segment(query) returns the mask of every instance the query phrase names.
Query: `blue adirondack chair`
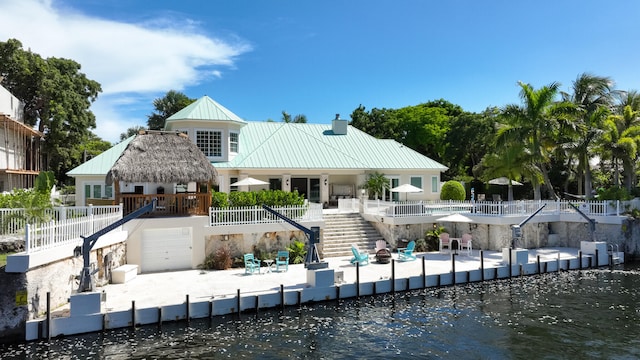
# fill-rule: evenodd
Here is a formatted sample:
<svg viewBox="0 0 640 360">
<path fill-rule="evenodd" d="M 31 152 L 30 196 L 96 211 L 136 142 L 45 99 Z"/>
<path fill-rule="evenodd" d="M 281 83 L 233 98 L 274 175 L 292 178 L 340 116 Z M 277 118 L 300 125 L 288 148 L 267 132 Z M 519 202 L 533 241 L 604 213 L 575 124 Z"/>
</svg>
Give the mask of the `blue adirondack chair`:
<svg viewBox="0 0 640 360">
<path fill-rule="evenodd" d="M 276 267 L 276 271 L 280 272 L 280 267 L 283 266 L 285 271 L 288 271 L 289 257 L 289 251 L 283 251 L 278 251 L 277 256 L 275 260 Z"/>
<path fill-rule="evenodd" d="M 361 265 L 367 265 L 369 262 L 369 256 L 368 254 L 363 252 L 363 253 L 359 252 L 359 251 L 355 245 L 352 245 L 352 252 L 354 256 L 350 261 L 353 264 L 359 263 Z"/>
<path fill-rule="evenodd" d="M 413 253 L 413 252 L 415 248 L 415 241 L 410 241 L 407 246 L 406 248 L 398 248 L 398 260 L 401 261 L 409 261 L 416 260 L 416 256 Z"/>
<path fill-rule="evenodd" d="M 255 259 L 253 254 L 244 254 L 245 272 L 245 274 L 251 274 L 256 273 L 254 272 L 260 273 L 260 260 Z"/>
</svg>

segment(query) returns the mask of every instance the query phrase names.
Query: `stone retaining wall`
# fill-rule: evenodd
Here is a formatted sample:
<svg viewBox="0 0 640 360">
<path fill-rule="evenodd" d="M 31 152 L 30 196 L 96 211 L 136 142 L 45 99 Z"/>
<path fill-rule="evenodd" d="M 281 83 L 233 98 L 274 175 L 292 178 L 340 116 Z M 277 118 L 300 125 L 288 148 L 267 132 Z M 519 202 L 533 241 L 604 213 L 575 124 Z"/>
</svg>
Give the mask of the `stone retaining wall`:
<svg viewBox="0 0 640 360">
<path fill-rule="evenodd" d="M 50 294 L 51 309 L 53 310 L 68 303 L 71 294 L 77 292 L 79 284 L 76 278 L 80 275 L 83 265 L 82 257 L 71 257 L 31 270 L 24 274 L 16 273 L 5 273 L 4 268 L 0 268 L 0 342 L 9 341 L 24 340 L 25 322 L 36 318 L 46 313 L 46 295 Z M 125 263 L 126 255 L 126 248 L 125 243 L 118 243 L 110 246 L 92 251 L 90 262 L 96 264 L 98 271 L 95 275 L 97 288 L 109 282 L 110 278 L 109 268 L 113 269 Z M 16 305 L 16 295 L 24 290 L 27 294 L 27 305 Z M 105 263 L 105 258 L 110 258 L 110 263 Z"/>
</svg>

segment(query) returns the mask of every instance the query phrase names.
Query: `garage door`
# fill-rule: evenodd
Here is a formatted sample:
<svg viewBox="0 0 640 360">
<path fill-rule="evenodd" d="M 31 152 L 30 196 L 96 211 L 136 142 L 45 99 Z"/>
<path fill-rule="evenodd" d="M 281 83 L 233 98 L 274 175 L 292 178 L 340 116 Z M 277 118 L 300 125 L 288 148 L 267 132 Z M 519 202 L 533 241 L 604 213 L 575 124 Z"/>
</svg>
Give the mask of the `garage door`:
<svg viewBox="0 0 640 360">
<path fill-rule="evenodd" d="M 152 272 L 185 269 L 191 269 L 192 265 L 192 239 L 191 228 L 166 228 L 162 229 L 148 229 L 143 231 L 142 238 L 142 256 L 141 272 Z"/>
</svg>

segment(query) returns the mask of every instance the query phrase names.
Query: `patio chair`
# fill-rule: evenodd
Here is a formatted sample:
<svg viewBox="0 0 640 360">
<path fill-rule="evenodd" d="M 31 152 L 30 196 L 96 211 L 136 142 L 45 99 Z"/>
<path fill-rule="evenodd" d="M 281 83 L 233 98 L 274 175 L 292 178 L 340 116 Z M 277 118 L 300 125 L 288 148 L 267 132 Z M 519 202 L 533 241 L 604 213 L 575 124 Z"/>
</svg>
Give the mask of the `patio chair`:
<svg viewBox="0 0 640 360">
<path fill-rule="evenodd" d="M 376 254 L 379 250 L 383 250 L 388 249 L 387 244 L 385 240 L 377 240 L 376 242 L 376 246 L 375 250 Z"/>
<path fill-rule="evenodd" d="M 256 272 L 259 274 L 260 272 L 260 260 L 254 258 L 254 255 L 249 253 L 250 254 L 244 254 L 245 272 L 245 274 L 252 274 Z"/>
<path fill-rule="evenodd" d="M 410 241 L 407 246 L 406 248 L 399 248 L 397 249 L 398 253 L 398 260 L 401 261 L 409 261 L 416 260 L 416 256 L 413 253 L 413 252 L 415 248 L 415 241 Z"/>
<path fill-rule="evenodd" d="M 472 235 L 468 233 L 466 233 L 462 235 L 461 240 L 459 246 L 459 250 L 465 250 L 467 251 L 467 255 L 471 255 L 472 251 Z"/>
<path fill-rule="evenodd" d="M 445 248 L 445 247 L 451 251 L 451 243 L 450 238 L 448 233 L 447 233 L 444 232 L 439 235 L 439 252 L 442 252 L 443 248 Z"/>
<path fill-rule="evenodd" d="M 351 249 L 354 256 L 350 261 L 353 264 L 359 263 L 361 265 L 367 265 L 369 262 L 369 254 L 368 254 L 364 252 L 360 252 L 356 245 L 352 245 Z"/>
<path fill-rule="evenodd" d="M 289 251 L 278 251 L 277 256 L 275 260 L 276 267 L 276 271 L 280 272 L 280 267 L 283 266 L 285 271 L 288 271 L 289 257 Z"/>
</svg>

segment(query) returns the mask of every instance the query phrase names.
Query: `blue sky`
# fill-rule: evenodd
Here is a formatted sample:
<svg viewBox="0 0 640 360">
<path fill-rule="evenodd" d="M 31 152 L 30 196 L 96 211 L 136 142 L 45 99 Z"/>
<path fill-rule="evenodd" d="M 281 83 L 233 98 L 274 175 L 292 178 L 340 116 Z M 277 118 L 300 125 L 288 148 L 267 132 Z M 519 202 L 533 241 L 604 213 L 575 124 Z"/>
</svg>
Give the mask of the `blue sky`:
<svg viewBox="0 0 640 360">
<path fill-rule="evenodd" d="M 482 111 L 487 107 L 519 102 L 517 81 L 523 81 L 538 87 L 557 80 L 565 91 L 580 73 L 587 72 L 611 77 L 620 90 L 640 89 L 640 72 L 638 68 L 640 29 L 640 2 L 632 0 L 611 1 L 519 1 L 337 0 L 312 1 L 294 0 L 175 1 L 171 0 L 138 1 L 126 0 L 0 0 L 0 42 L 15 37 L 26 47 L 43 56 L 64 57 L 79 61 L 88 77 L 101 83 L 104 90 L 92 108 L 97 117 L 96 134 L 108 141 L 117 142 L 121 133 L 131 126 L 146 125 L 147 116 L 153 111 L 152 101 L 172 89 L 181 91 L 193 99 L 208 95 L 247 121 L 280 120 L 283 109 L 293 115 L 304 114 L 311 123 L 328 123 L 338 112 L 345 120 L 361 104 L 367 108 L 398 108 L 443 98 L 469 111 Z"/>
</svg>

